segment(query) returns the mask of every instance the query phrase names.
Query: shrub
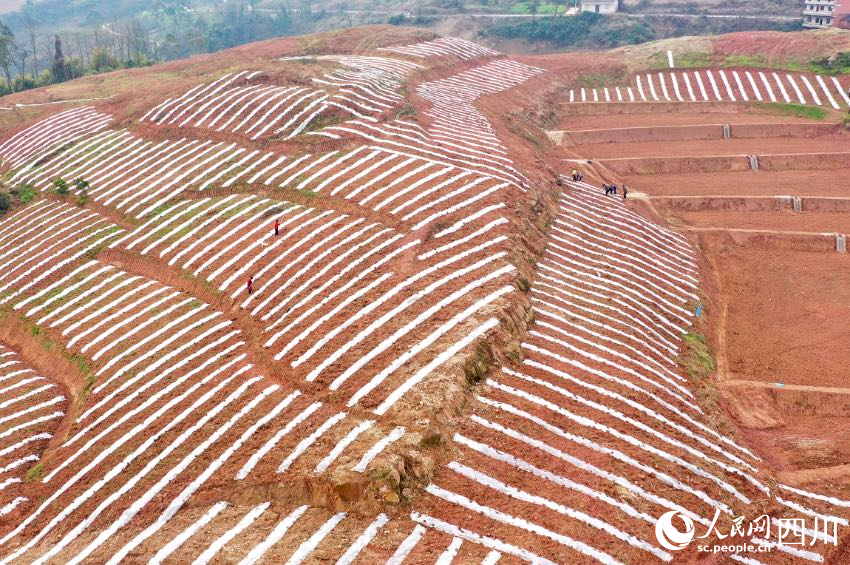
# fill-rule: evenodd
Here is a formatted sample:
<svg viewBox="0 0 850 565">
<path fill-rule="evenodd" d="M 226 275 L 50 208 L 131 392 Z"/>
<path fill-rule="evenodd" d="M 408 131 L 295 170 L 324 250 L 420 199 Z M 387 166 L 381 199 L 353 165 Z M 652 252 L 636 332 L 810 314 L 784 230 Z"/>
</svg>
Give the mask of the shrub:
<svg viewBox="0 0 850 565">
<path fill-rule="evenodd" d="M 22 184 L 17 187 L 17 195 L 20 201 L 25 204 L 30 202 L 37 196 L 37 192 L 33 186 L 29 184 Z"/>
<path fill-rule="evenodd" d="M 416 116 L 417 113 L 415 108 L 410 102 L 406 102 L 397 110 L 396 115 L 397 118 L 403 118 Z"/>
<path fill-rule="evenodd" d="M 76 189 L 81 192 L 86 191 L 90 186 L 88 182 L 83 179 L 79 178 L 73 181 L 73 183 Z"/>
<path fill-rule="evenodd" d="M 56 178 L 53 182 L 54 187 L 57 194 L 64 196 L 68 194 L 69 188 L 68 183 L 64 179 L 60 178 Z"/>
<path fill-rule="evenodd" d="M 0 193 L 0 215 L 5 214 L 11 207 L 11 202 L 8 194 L 4 193 Z"/>
<path fill-rule="evenodd" d="M 87 191 L 90 186 L 88 182 L 80 178 L 73 180 L 73 183 L 78 192 L 77 203 L 81 205 L 86 203 L 88 200 Z"/>
<path fill-rule="evenodd" d="M 404 25 L 407 19 L 405 14 L 396 14 L 388 18 L 388 24 L 393 25 Z"/>
</svg>

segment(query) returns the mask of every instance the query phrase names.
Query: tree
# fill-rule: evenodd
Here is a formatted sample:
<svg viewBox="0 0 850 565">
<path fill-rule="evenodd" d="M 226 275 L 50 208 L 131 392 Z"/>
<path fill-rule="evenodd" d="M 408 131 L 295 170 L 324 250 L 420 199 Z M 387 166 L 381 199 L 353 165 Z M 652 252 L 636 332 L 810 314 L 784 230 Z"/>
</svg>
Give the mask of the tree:
<svg viewBox="0 0 850 565">
<path fill-rule="evenodd" d="M 118 61 L 108 53 L 106 49 L 102 47 L 96 47 L 91 54 L 91 66 L 94 70 L 99 72 L 101 71 L 115 69 L 118 65 Z"/>
<path fill-rule="evenodd" d="M 57 194 L 61 196 L 67 195 L 69 191 L 69 187 L 67 181 L 58 176 L 53 182 Z"/>
<path fill-rule="evenodd" d="M 80 192 L 87 191 L 90 186 L 89 182 L 81 178 L 78 178 L 73 181 L 73 183 L 76 189 Z"/>
<path fill-rule="evenodd" d="M 540 2 L 537 0 L 530 0 L 527 4 L 530 12 L 532 16 L 532 20 L 535 20 L 538 12 Z"/>
<path fill-rule="evenodd" d="M 62 43 L 57 33 L 54 39 L 54 50 L 52 68 L 53 81 L 58 83 L 67 80 L 67 71 L 66 64 L 62 48 Z"/>
<path fill-rule="evenodd" d="M 23 10 L 24 12 L 26 23 L 26 27 L 29 35 L 32 59 L 32 76 L 34 80 L 38 73 L 38 62 L 36 40 L 36 21 L 35 6 L 33 0 L 27 0 Z"/>
<path fill-rule="evenodd" d="M 30 52 L 25 48 L 15 44 L 12 61 L 19 75 L 16 79 L 16 81 L 23 81 L 26 74 L 27 64 L 26 62 Z"/>
<path fill-rule="evenodd" d="M 11 69 L 14 59 L 14 51 L 15 47 L 14 40 L 14 35 L 11 30 L 4 22 L 0 21 L 0 68 L 3 72 L 7 82 L 8 88 L 12 90 L 12 84 Z"/>
</svg>

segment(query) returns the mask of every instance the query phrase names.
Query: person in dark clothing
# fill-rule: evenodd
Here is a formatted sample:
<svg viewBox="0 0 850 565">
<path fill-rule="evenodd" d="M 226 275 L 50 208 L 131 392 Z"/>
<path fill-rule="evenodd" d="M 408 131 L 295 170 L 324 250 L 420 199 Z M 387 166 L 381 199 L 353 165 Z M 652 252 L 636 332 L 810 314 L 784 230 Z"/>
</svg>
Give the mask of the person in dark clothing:
<svg viewBox="0 0 850 565">
<path fill-rule="evenodd" d="M 253 291 L 253 279 L 254 279 L 253 275 L 250 275 L 247 280 L 247 291 L 249 295 L 251 295 Z"/>
<path fill-rule="evenodd" d="M 280 225 L 279 223 L 279 219 L 276 219 L 274 225 L 274 232 L 275 236 L 279 236 L 279 229 Z"/>
<path fill-rule="evenodd" d="M 616 195 L 617 193 L 617 185 L 612 183 L 610 186 L 612 195 Z"/>
<path fill-rule="evenodd" d="M 605 195 L 608 196 L 610 193 L 610 187 L 605 183 L 603 183 L 602 187 L 603 187 Z"/>
<path fill-rule="evenodd" d="M 624 200 L 628 197 L 627 196 L 628 191 L 626 185 L 623 185 L 623 196 L 622 196 Z"/>
</svg>

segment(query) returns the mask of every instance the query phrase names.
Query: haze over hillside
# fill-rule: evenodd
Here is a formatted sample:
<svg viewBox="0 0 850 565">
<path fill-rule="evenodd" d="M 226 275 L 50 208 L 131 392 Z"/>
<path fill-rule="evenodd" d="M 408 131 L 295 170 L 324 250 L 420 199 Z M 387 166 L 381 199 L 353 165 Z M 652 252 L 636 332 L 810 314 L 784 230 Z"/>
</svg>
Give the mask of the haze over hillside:
<svg viewBox="0 0 850 565">
<path fill-rule="evenodd" d="M 93 75 L 2 97 L 0 115 L 0 563 L 698 563 L 845 563 L 850 549 L 850 433 L 844 378 L 850 357 L 847 323 L 848 132 L 850 78 L 836 54 L 850 52 L 850 35 L 842 31 L 745 33 L 676 39 L 598 52 L 508 55 L 474 42 L 402 26 L 380 25 L 273 39 L 187 59 Z"/>
</svg>

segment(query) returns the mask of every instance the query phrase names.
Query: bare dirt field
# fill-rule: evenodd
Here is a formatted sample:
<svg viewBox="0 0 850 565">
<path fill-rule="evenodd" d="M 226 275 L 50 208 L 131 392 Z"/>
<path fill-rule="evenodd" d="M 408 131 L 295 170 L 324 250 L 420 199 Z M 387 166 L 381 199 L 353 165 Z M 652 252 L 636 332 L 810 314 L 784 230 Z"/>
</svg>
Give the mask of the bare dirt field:
<svg viewBox="0 0 850 565">
<path fill-rule="evenodd" d="M 666 216 L 671 225 L 702 228 L 723 227 L 735 229 L 774 230 L 827 233 L 850 233 L 850 214 L 839 212 L 804 212 L 798 213 L 790 210 L 770 212 L 713 210 L 702 210 L 698 211 L 679 211 L 671 212 Z"/>
<path fill-rule="evenodd" d="M 615 119 L 610 115 L 566 115 L 557 124 L 558 128 L 568 130 L 598 129 L 632 127 L 649 127 L 706 124 L 724 124 L 797 123 L 822 123 L 818 121 L 786 115 L 776 115 L 763 112 L 757 113 L 735 112 L 723 113 L 719 112 L 693 113 L 647 113 L 617 114 Z"/>
<path fill-rule="evenodd" d="M 838 152 L 850 149 L 850 144 L 845 136 L 826 136 L 812 139 L 777 138 L 769 139 L 746 139 L 669 141 L 589 144 L 576 147 L 575 150 L 591 158 L 646 157 L 659 157 L 733 155 Z"/>
<path fill-rule="evenodd" d="M 850 182 L 850 170 L 844 169 L 829 170 L 783 171 L 761 171 L 643 175 L 626 176 L 621 179 L 627 186 L 652 195 L 739 195 L 762 196 L 789 195 L 810 196 L 830 196 L 843 197 L 848 196 L 847 186 Z"/>
<path fill-rule="evenodd" d="M 764 430 L 745 430 L 744 435 L 752 442 L 763 446 L 763 453 L 772 467 L 784 471 L 794 471 L 850 464 L 850 419 L 846 418 L 817 415 L 804 415 L 796 414 L 785 419 L 785 425 L 778 429 Z"/>
<path fill-rule="evenodd" d="M 701 238 L 701 247 L 715 267 L 713 276 L 717 277 L 719 290 L 715 315 L 723 318 L 722 309 L 726 308 L 725 323 L 721 318 L 719 331 L 725 332 L 726 379 L 749 380 L 829 387 L 847 387 L 846 368 L 850 362 L 850 326 L 843 323 L 850 309 L 850 288 L 846 283 L 850 274 L 850 257 L 840 254 L 782 250 L 770 250 L 739 247 L 731 243 Z"/>
</svg>

